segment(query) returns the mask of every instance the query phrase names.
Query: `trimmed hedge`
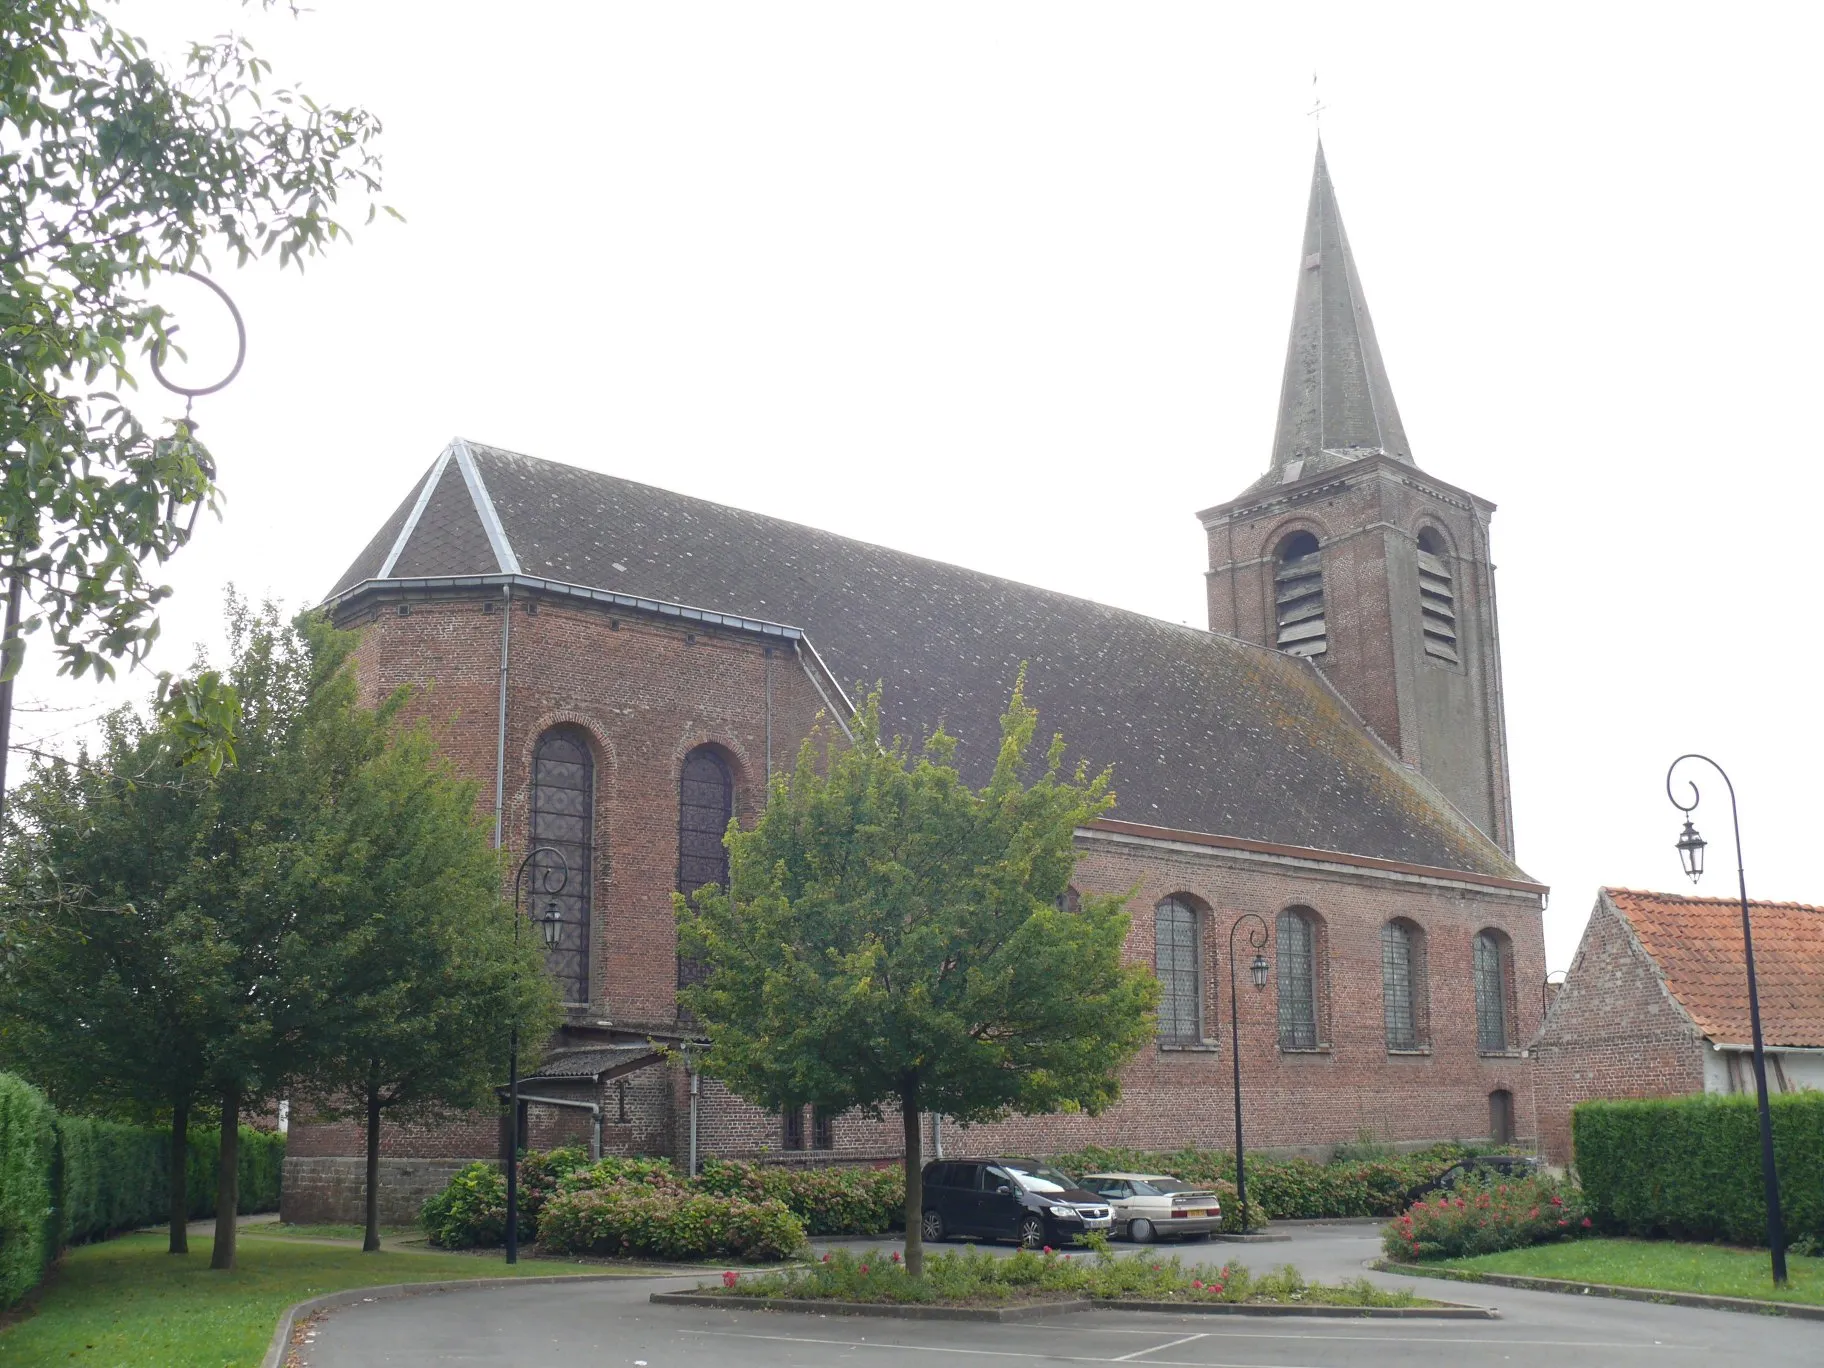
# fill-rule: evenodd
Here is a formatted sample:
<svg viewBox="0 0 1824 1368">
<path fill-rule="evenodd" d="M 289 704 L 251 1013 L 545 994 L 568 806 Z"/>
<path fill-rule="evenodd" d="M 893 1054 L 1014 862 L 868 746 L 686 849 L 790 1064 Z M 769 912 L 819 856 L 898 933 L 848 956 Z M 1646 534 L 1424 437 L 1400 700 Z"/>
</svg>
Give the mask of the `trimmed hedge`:
<svg viewBox="0 0 1824 1368">
<path fill-rule="evenodd" d="M 0 1309 L 12 1303 L 38 1283 L 50 1261 L 67 1245 L 169 1220 L 169 1132 L 87 1117 L 60 1116 L 37 1088 L 13 1075 L 0 1072 Z M 240 1130 L 238 1211 L 244 1213 L 277 1209 L 285 1137 L 244 1127 Z M 191 1128 L 188 1134 L 187 1159 L 189 1214 L 194 1219 L 213 1215 L 220 1130 Z"/>
<path fill-rule="evenodd" d="M 1601 1229 L 1642 1236 L 1668 1236 L 1764 1246 L 1766 1225 L 1757 1107 L 1753 1096 L 1693 1096 L 1676 1098 L 1581 1103 L 1572 1112 L 1575 1161 L 1590 1215 Z M 1782 1212 L 1789 1241 L 1807 1237 L 1824 1242 L 1824 1093 L 1806 1092 L 1770 1098 Z"/>
<path fill-rule="evenodd" d="M 1321 1164 L 1305 1159 L 1249 1159 L 1247 1169 L 1251 1217 L 1257 1210 L 1272 1218 L 1291 1220 L 1397 1216 L 1405 1210 L 1406 1192 L 1432 1179 L 1474 1151 L 1463 1145 L 1442 1144 L 1408 1154 Z M 1077 1152 L 1050 1157 L 1049 1162 L 1073 1175 L 1102 1171 L 1166 1173 L 1198 1184 L 1235 1183 L 1234 1156 L 1229 1150 L 1186 1149 L 1167 1154 L 1089 1146 Z"/>
<path fill-rule="evenodd" d="M 548 1201 L 543 1212 L 541 1247 L 554 1253 L 637 1256 L 677 1260 L 720 1258 L 758 1262 L 779 1261 L 804 1247 L 804 1225 L 781 1203 L 707 1194 L 677 1194 L 631 1184 L 618 1184 L 599 1189 L 559 1192 Z"/>
<path fill-rule="evenodd" d="M 691 1185 L 695 1190 L 757 1201 L 777 1201 L 794 1214 L 810 1235 L 875 1235 L 903 1222 L 905 1198 L 903 1166 L 881 1167 L 834 1166 L 799 1169 L 711 1159 L 703 1164 L 699 1176 Z"/>
</svg>

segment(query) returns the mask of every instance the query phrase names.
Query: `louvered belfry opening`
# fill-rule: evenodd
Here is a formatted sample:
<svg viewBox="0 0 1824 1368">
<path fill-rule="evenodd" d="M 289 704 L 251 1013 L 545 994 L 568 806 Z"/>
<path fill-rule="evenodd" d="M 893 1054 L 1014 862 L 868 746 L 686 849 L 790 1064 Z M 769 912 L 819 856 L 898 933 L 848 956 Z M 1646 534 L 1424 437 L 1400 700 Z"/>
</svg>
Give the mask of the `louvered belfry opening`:
<svg viewBox="0 0 1824 1368">
<path fill-rule="evenodd" d="M 530 914 L 536 923 L 554 903 L 560 920 L 556 946 L 548 952 L 547 962 L 566 1003 L 588 1002 L 593 838 L 593 761 L 587 740 L 576 727 L 558 727 L 541 736 L 534 753 L 531 793 L 531 840 L 535 850 L 554 849 L 563 860 L 536 853 L 530 873 Z M 546 891 L 567 870 L 560 893 Z"/>
<path fill-rule="evenodd" d="M 726 889 L 728 881 L 728 856 L 723 840 L 733 813 L 734 787 L 732 772 L 724 758 L 712 746 L 698 746 L 685 757 L 680 776 L 678 891 L 689 898 L 699 889 L 712 883 Z M 699 962 L 680 957 L 677 966 L 677 983 L 680 988 L 701 981 L 705 970 Z"/>
<path fill-rule="evenodd" d="M 1454 664 L 1460 663 L 1453 577 L 1447 547 L 1439 534 L 1431 528 L 1424 528 L 1418 536 L 1418 560 L 1424 645 L 1427 656 Z"/>
<path fill-rule="evenodd" d="M 1309 532 L 1297 532 L 1286 538 L 1279 547 L 1275 580 L 1277 647 L 1289 654 L 1310 657 L 1324 654 L 1328 650 L 1320 548 L 1316 537 Z"/>
</svg>

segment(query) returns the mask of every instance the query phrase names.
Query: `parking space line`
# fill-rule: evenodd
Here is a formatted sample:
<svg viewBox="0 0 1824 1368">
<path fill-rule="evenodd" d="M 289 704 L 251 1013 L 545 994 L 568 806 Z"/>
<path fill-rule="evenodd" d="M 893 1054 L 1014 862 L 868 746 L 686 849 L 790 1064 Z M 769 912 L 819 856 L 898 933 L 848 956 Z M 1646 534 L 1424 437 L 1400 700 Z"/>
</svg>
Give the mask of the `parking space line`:
<svg viewBox="0 0 1824 1368">
<path fill-rule="evenodd" d="M 1134 1360 L 1148 1354 L 1165 1350 L 1208 1337 L 1208 1332 L 1199 1332 L 1171 1341 L 1132 1352 L 1109 1361 L 1114 1362 L 1124 1362 Z"/>
<path fill-rule="evenodd" d="M 803 1336 L 768 1335 L 743 1332 L 700 1330 L 681 1330 L 680 1334 L 802 1344 L 811 1344 L 848 1349 L 876 1349 L 960 1356 L 1013 1358 L 1017 1359 L 1102 1364 L 1122 1362 L 1128 1359 L 1027 1351 L 983 1349 L 911 1344 L 893 1341 L 843 1340 Z M 1154 1368 L 1325 1368 L 1325 1365 L 1276 1363 L 1272 1364 L 1202 1361 L 1148 1360 Z"/>
</svg>

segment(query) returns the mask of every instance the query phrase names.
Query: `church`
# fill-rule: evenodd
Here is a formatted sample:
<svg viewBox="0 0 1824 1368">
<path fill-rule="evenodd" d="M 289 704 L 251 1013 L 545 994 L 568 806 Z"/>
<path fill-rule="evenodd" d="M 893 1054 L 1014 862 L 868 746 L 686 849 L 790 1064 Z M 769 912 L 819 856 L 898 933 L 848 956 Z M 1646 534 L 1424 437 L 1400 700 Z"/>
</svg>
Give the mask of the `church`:
<svg viewBox="0 0 1824 1368">
<path fill-rule="evenodd" d="M 1490 528 L 1494 505 L 1421 469 L 1409 448 L 1320 146 L 1311 185 L 1274 445 L 1264 474 L 1206 510 L 1208 630 L 1190 628 L 561 463 L 454 439 L 384 522 L 326 600 L 336 623 L 361 632 L 357 669 L 370 697 L 410 685 L 451 761 L 478 783 L 499 843 L 515 860 L 541 847 L 528 876 L 568 1017 L 557 1038 L 523 1064 L 527 1144 L 586 1143 L 609 1153 L 760 1157 L 786 1162 L 883 1159 L 898 1151 L 899 1118 L 762 1112 L 690 1070 L 671 895 L 726 878 L 722 833 L 731 817 L 746 821 L 819 718 L 846 719 L 859 681 L 882 681 L 886 730 L 920 738 L 943 723 L 967 780 L 986 781 L 1008 691 L 1022 663 L 1042 728 L 1114 775 L 1118 807 L 1079 832 L 1075 893 L 1135 890 L 1127 952 L 1162 982 L 1156 1041 L 1126 1068 L 1121 1101 L 1102 1116 L 1020 1117 L 970 1128 L 925 1118 L 928 1153 L 1058 1152 L 1093 1143 L 1155 1149 L 1233 1145 L 1230 1011 L 1238 1018 L 1249 1147 L 1320 1154 L 1340 1143 L 1534 1138 L 1539 1130 L 1525 1048 L 1542 1017 L 1544 888 L 1515 865 Z M 496 1117 L 385 1128 L 382 1220 L 407 1219 L 461 1162 L 500 1155 L 504 1125 Z M 360 1127 L 294 1118 L 285 1174 L 286 1220 L 347 1219 L 361 1201 Z M 1271 928 L 1264 988 L 1247 973 L 1249 912 Z"/>
</svg>

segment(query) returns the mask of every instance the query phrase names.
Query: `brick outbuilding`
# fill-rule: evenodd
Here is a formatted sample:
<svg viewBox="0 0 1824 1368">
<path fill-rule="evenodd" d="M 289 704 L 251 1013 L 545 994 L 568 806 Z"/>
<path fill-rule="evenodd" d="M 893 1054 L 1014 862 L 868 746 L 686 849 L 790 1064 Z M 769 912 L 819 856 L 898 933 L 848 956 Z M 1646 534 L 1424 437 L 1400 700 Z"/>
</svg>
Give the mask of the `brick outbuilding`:
<svg viewBox="0 0 1824 1368">
<path fill-rule="evenodd" d="M 925 1121 L 947 1152 L 1059 1149 L 1090 1141 L 1156 1147 L 1232 1142 L 1228 936 L 1243 913 L 1265 919 L 1275 972 L 1262 992 L 1240 975 L 1244 1101 L 1252 1143 L 1319 1153 L 1367 1134 L 1395 1144 L 1537 1133 L 1525 1049 L 1541 1018 L 1543 888 L 1514 863 L 1489 522 L 1494 506 L 1419 469 L 1407 446 L 1321 151 L 1315 168 L 1272 466 L 1238 498 L 1205 510 L 1211 630 L 1189 628 L 575 467 L 454 440 L 392 514 L 328 598 L 335 620 L 362 633 L 357 665 L 371 696 L 408 684 L 448 754 L 483 786 L 483 802 L 506 849 L 557 848 L 570 879 L 545 905 L 561 926 L 550 964 L 569 1004 L 567 1023 L 537 1071 L 539 1095 L 585 1106 L 529 1108 L 532 1137 L 601 1133 L 607 1148 L 683 1155 L 692 1103 L 676 1047 L 694 1038 L 675 1001 L 693 966 L 677 958 L 671 895 L 726 876 L 720 836 L 731 816 L 746 822 L 820 717 L 841 725 L 859 688 L 882 684 L 888 732 L 956 735 L 965 778 L 986 779 L 1008 691 L 1022 665 L 1039 718 L 1094 767 L 1112 764 L 1118 807 L 1078 834 L 1077 891 L 1134 892 L 1128 952 L 1165 983 L 1158 1039 L 1125 1073 L 1123 1100 L 1105 1116 L 1029 1118 L 970 1128 Z M 701 1151 L 729 1155 L 887 1157 L 898 1148 L 897 1118 L 765 1114 L 704 1081 L 694 1107 Z M 413 1172 L 498 1152 L 492 1117 L 461 1127 L 388 1129 L 385 1160 Z M 297 1120 L 291 1163 L 356 1162 L 357 1129 Z"/>
<path fill-rule="evenodd" d="M 1754 1091 L 1747 981 L 1739 901 L 1606 888 L 1601 889 L 1575 958 L 1532 1044 L 1541 1139 L 1551 1162 L 1572 1163 L 1571 1112 L 1578 1101 Z M 1769 1091 L 1824 1088 L 1824 909 L 1794 903 L 1750 902 Z"/>
</svg>

